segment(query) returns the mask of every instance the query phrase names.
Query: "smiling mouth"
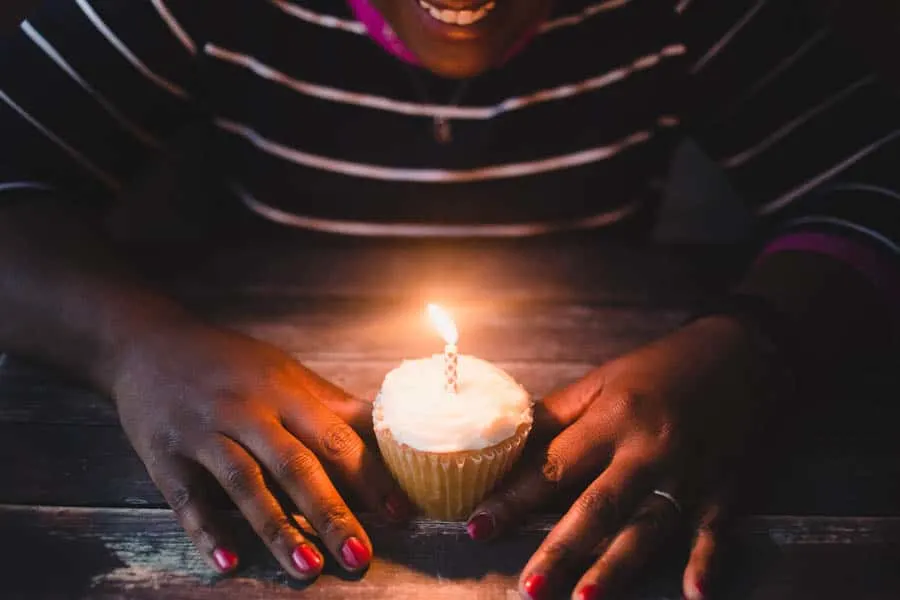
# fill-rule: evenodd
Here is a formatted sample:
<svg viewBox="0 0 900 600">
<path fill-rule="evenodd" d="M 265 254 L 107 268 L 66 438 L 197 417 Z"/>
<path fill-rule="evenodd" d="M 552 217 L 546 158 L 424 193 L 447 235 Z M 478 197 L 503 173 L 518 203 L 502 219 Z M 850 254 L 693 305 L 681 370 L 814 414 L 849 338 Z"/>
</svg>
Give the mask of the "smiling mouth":
<svg viewBox="0 0 900 600">
<path fill-rule="evenodd" d="M 423 0 L 419 0 L 420 7 L 432 18 L 444 24 L 460 26 L 469 26 L 479 22 L 485 18 L 494 8 L 495 4 L 494 0 L 490 0 L 473 9 L 459 10 L 453 10 L 439 7 Z"/>
</svg>

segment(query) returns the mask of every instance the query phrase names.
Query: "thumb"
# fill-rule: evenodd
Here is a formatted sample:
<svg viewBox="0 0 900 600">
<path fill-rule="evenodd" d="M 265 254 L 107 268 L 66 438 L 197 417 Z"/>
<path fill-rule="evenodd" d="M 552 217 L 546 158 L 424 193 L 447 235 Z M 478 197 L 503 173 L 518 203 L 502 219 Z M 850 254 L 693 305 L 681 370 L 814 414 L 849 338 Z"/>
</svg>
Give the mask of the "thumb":
<svg viewBox="0 0 900 600">
<path fill-rule="evenodd" d="M 325 406 L 340 418 L 352 427 L 359 436 L 365 439 L 372 439 L 374 436 L 372 410 L 374 405 L 369 401 L 360 399 L 350 396 L 341 399 L 329 398 L 324 401 Z"/>
<path fill-rule="evenodd" d="M 372 414 L 373 405 L 371 401 L 360 399 L 304 366 L 304 376 L 302 382 L 308 393 L 325 405 L 328 409 L 353 428 L 356 433 L 365 439 L 374 438 Z"/>
<path fill-rule="evenodd" d="M 602 368 L 596 368 L 581 379 L 555 391 L 535 403 L 533 431 L 536 436 L 543 438 L 553 438 L 580 418 L 602 390 L 604 377 Z"/>
</svg>

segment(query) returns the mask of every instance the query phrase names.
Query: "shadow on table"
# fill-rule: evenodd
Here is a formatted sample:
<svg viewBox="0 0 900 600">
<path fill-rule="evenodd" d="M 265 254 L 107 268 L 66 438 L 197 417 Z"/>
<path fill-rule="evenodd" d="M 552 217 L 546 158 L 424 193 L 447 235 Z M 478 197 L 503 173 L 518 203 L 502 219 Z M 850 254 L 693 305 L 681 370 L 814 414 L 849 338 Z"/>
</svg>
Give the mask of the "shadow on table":
<svg viewBox="0 0 900 600">
<path fill-rule="evenodd" d="M 85 597 L 93 585 L 95 576 L 125 567 L 125 563 L 100 540 L 88 540 L 84 538 L 61 535 L 51 530 L 32 527 L 17 528 L 6 525 L 5 530 L 6 538 L 3 543 L 0 557 L 0 597 L 9 598 Z"/>
</svg>

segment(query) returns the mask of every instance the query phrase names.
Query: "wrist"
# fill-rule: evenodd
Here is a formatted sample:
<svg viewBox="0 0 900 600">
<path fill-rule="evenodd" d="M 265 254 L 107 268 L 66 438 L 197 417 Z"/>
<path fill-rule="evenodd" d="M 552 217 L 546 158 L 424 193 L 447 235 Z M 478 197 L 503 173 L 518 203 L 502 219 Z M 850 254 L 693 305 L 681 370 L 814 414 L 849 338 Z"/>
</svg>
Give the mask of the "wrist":
<svg viewBox="0 0 900 600">
<path fill-rule="evenodd" d="M 686 324 L 685 328 L 699 332 L 709 340 L 709 344 L 745 366 L 744 372 L 752 375 L 752 379 L 769 391 L 772 398 L 789 395 L 794 391 L 796 378 L 791 363 L 789 344 L 780 337 L 771 335 L 768 330 L 779 325 L 770 318 L 762 318 L 745 307 L 756 305 L 755 299 L 749 302 L 743 302 L 733 295 L 730 302 L 722 302 L 704 312 L 699 313 Z"/>
<path fill-rule="evenodd" d="M 142 373 L 164 358 L 167 349 L 170 354 L 178 338 L 204 326 L 193 316 L 176 306 L 163 303 L 165 305 L 152 307 L 145 305 L 138 311 L 128 311 L 107 328 L 103 337 L 102 350 L 90 366 L 90 377 L 93 383 L 114 400 Z"/>
</svg>

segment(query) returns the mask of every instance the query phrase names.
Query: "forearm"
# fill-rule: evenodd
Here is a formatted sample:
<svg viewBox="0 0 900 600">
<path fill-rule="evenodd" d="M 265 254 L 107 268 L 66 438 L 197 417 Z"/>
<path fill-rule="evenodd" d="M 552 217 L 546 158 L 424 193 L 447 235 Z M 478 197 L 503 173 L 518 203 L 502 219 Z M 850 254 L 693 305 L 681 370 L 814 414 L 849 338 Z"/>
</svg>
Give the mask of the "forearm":
<svg viewBox="0 0 900 600">
<path fill-rule="evenodd" d="M 46 195 L 32 193 L 0 204 L 0 315 L 0 347 L 5 351 L 30 357 L 62 367 L 107 392 L 111 392 L 119 365 L 129 354 L 134 345 L 158 328 L 169 327 L 188 317 L 182 309 L 144 284 L 116 259 L 112 248 L 104 241 L 100 228 L 71 207 Z"/>
</svg>

